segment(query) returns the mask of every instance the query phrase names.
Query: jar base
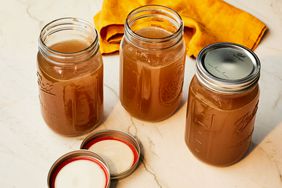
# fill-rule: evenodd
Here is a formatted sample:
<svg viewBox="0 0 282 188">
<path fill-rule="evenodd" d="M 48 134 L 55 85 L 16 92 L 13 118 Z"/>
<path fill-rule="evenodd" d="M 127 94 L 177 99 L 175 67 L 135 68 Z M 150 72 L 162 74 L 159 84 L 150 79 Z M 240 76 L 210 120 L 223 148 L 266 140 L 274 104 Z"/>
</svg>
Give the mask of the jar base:
<svg viewBox="0 0 282 188">
<path fill-rule="evenodd" d="M 222 168 L 227 167 L 234 165 L 242 160 L 249 154 L 249 150 L 251 145 L 251 143 L 250 143 L 245 152 L 243 152 L 240 156 L 236 158 L 237 159 L 227 163 L 214 163 L 210 161 L 206 160 L 203 159 L 198 156 L 189 146 L 187 139 L 185 137 L 185 142 L 188 149 L 193 155 L 196 158 L 202 162 L 206 164 L 211 166 L 216 167 Z"/>
<path fill-rule="evenodd" d="M 79 137 L 87 134 L 91 132 L 100 126 L 102 122 L 102 118 L 92 127 L 91 128 L 84 131 L 78 133 L 68 134 L 63 133 L 59 131 L 58 131 L 52 127 L 48 125 L 48 124 L 44 118 L 43 118 L 45 123 L 51 131 L 58 135 L 65 137 Z"/>
<path fill-rule="evenodd" d="M 122 102 L 121 104 L 126 111 L 126 112 L 130 114 L 130 116 L 131 116 L 137 119 L 142 121 L 151 122 L 155 123 L 163 121 L 169 118 L 173 115 L 179 110 L 181 105 L 179 104 L 177 108 L 173 110 L 168 114 L 167 115 L 160 118 L 146 118 L 145 116 L 141 117 L 136 114 L 130 112 L 128 108 L 124 105 L 123 104 Z"/>
</svg>

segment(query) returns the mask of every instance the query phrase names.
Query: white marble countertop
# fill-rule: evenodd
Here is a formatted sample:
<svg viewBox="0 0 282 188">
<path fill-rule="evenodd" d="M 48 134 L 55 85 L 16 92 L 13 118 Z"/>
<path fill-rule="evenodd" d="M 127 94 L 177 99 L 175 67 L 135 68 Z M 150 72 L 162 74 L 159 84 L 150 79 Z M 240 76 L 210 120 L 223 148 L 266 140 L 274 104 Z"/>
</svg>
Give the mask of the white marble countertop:
<svg viewBox="0 0 282 188">
<path fill-rule="evenodd" d="M 117 55 L 103 57 L 104 63 L 104 86 L 105 120 L 98 129 L 116 129 L 125 131 L 138 136 L 145 149 L 145 159 L 136 171 L 130 176 L 116 183 L 116 187 L 125 188 L 166 188 L 193 187 L 254 188 L 282 188 L 282 34 L 282 0 L 251 0 L 247 1 L 233 0 L 227 0 L 232 4 L 249 12 L 261 19 L 270 29 L 255 52 L 260 58 L 262 65 L 260 83 L 261 93 L 259 107 L 253 136 L 254 148 L 246 158 L 231 167 L 219 168 L 207 165 L 197 160 L 187 148 L 184 142 L 184 136 L 187 90 L 189 82 L 195 71 L 195 61 L 187 57 L 184 88 L 184 94 L 182 106 L 171 118 L 159 123 L 148 123 L 133 118 L 121 107 L 118 96 L 119 84 L 119 59 Z M 0 134 L 0 187 L 6 188 L 15 187 L 47 187 L 47 175 L 50 167 L 55 160 L 64 153 L 78 149 L 84 137 L 74 138 L 66 138 L 53 133 L 44 123 L 40 111 L 36 73 L 37 41 L 41 27 L 53 19 L 68 16 L 79 17 L 92 22 L 92 16 L 101 8 L 102 0 L 64 0 L 60 1 L 52 0 L 45 1 L 33 0 L 0 0 Z"/>
</svg>

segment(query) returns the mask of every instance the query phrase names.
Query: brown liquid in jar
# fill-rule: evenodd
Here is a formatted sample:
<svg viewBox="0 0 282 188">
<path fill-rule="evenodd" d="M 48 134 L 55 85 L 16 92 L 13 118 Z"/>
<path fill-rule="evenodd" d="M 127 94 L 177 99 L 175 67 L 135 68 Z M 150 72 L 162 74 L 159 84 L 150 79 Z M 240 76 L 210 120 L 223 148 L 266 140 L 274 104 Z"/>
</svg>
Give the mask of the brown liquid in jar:
<svg viewBox="0 0 282 188">
<path fill-rule="evenodd" d="M 124 39 L 123 46 L 123 53 L 121 53 L 120 82 L 120 99 L 123 106 L 130 114 L 140 119 L 151 121 L 159 121 L 165 119 L 173 114 L 179 106 L 181 99 L 184 73 L 185 53 L 185 49 L 183 43 L 179 43 L 168 50 L 163 50 L 159 52 L 152 53 L 144 52 L 129 42 Z M 140 35 L 147 38 L 162 38 L 173 34 L 165 30 L 157 27 L 148 27 L 135 31 L 135 32 Z M 147 48 L 144 44 L 142 48 Z"/>
<path fill-rule="evenodd" d="M 215 93 L 199 83 L 199 82 L 195 75 L 190 85 L 188 102 L 187 106 L 186 129 L 185 139 L 189 148 L 194 155 L 203 161 L 213 165 L 224 166 L 230 165 L 241 159 L 246 153 L 251 142 L 251 138 L 254 127 L 255 118 L 259 97 L 259 89 L 257 84 L 247 91 L 242 93 L 228 94 Z"/>
<path fill-rule="evenodd" d="M 51 129 L 60 134 L 68 136 L 75 136 L 83 134 L 95 128 L 101 120 L 103 112 L 103 64 L 100 56 L 96 54 L 83 62 L 79 62 L 77 65 L 63 68 L 57 66 L 44 57 L 38 52 L 38 82 L 40 89 L 40 100 L 42 113 L 45 121 Z M 85 49 L 90 45 L 85 42 L 77 40 L 70 40 L 58 43 L 57 43 L 48 48 L 63 53 L 69 53 L 78 52 Z M 59 63 L 68 63 L 68 60 L 66 60 Z"/>
</svg>

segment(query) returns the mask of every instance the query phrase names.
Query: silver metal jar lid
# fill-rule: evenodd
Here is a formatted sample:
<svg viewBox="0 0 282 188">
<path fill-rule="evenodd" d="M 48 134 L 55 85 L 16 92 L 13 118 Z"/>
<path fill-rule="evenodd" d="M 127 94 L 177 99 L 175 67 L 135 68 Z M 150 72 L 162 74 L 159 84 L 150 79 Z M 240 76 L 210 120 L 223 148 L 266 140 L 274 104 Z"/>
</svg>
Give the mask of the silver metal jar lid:
<svg viewBox="0 0 282 188">
<path fill-rule="evenodd" d="M 55 162 L 52 166 L 49 171 L 47 182 L 49 188 L 62 188 L 69 187 L 67 188 L 78 187 L 82 187 L 89 186 L 99 188 L 110 188 L 110 174 L 108 166 L 100 156 L 92 152 L 85 150 L 76 150 L 78 151 L 73 151 L 64 155 L 55 161 Z"/>
<path fill-rule="evenodd" d="M 120 179 L 129 176 L 137 167 L 140 161 L 141 155 L 141 150 L 139 142 L 136 138 L 126 133 L 120 131 L 114 130 L 108 130 L 104 131 L 97 132 L 88 136 L 82 143 L 80 149 L 86 149 L 97 154 L 103 158 L 108 165 L 111 176 L 111 179 Z"/>
<path fill-rule="evenodd" d="M 196 60 L 197 62 L 197 70 L 196 75 L 198 79 L 203 85 L 212 90 L 219 92 L 228 93 L 232 93 L 241 92 L 251 87 L 257 83 L 260 75 L 260 62 L 257 56 L 250 50 L 240 45 L 232 43 L 217 43 L 210 45 L 201 50 Z"/>
</svg>

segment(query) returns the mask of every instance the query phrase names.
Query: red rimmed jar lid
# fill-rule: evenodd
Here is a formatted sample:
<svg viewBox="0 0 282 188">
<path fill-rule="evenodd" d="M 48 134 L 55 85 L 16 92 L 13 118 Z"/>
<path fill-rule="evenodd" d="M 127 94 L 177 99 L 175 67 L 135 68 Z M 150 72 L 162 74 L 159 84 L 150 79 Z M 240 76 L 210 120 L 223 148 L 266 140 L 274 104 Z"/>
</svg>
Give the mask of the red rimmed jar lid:
<svg viewBox="0 0 282 188">
<path fill-rule="evenodd" d="M 140 145 L 138 140 L 133 136 L 129 134 L 120 131 L 114 130 L 108 130 L 104 131 L 97 132 L 88 136 L 82 143 L 80 149 L 86 149 L 97 154 L 102 157 L 104 161 L 108 164 L 111 176 L 111 179 L 120 179 L 129 176 L 137 167 L 140 161 L 141 151 Z"/>
<path fill-rule="evenodd" d="M 110 188 L 110 173 L 108 167 L 102 158 L 98 155 L 92 152 L 85 150 L 76 150 L 78 151 L 73 151 L 64 155 L 55 161 L 55 162 L 50 169 L 48 176 L 48 188 L 66 188 L 85 187 L 106 188 Z"/>
</svg>

